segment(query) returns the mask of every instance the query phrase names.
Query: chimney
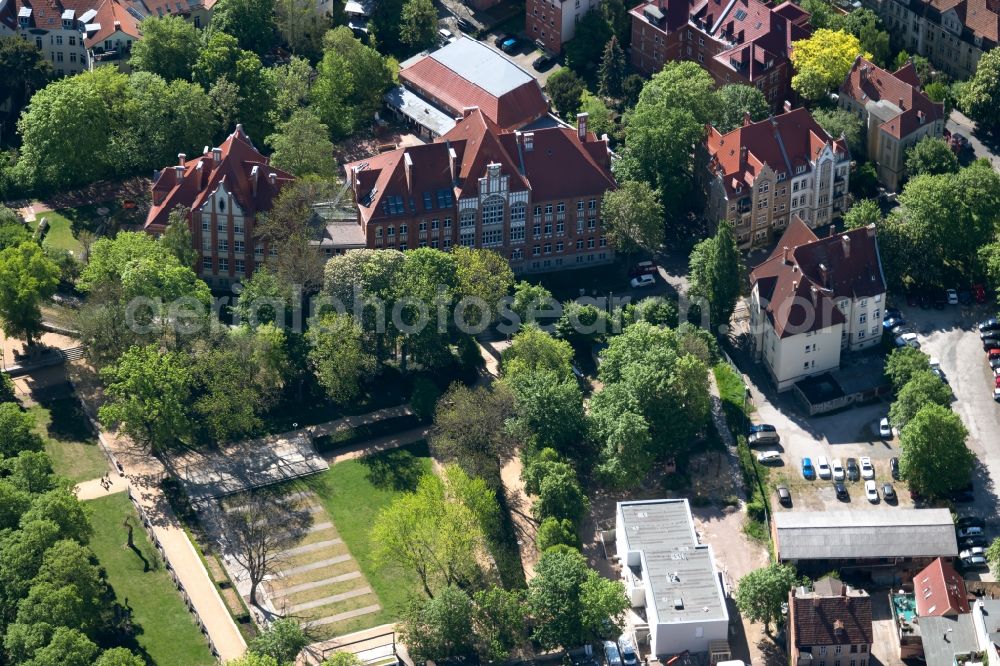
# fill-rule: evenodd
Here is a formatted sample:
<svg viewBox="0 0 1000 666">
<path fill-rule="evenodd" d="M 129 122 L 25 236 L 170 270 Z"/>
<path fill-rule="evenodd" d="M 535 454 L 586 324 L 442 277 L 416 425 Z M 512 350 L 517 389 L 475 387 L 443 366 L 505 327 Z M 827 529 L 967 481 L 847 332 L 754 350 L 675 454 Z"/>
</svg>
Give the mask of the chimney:
<svg viewBox="0 0 1000 666">
<path fill-rule="evenodd" d="M 221 163 L 222 159 L 222 152 L 221 147 L 212 147 L 213 158 L 216 163 Z"/>
<path fill-rule="evenodd" d="M 241 123 L 237 123 L 235 130 L 235 133 L 239 135 L 244 136 L 244 131 L 243 126 Z"/>
<path fill-rule="evenodd" d="M 178 166 L 179 166 L 183 167 L 185 163 L 186 159 L 186 154 L 184 153 L 178 153 Z"/>
<path fill-rule="evenodd" d="M 844 635 L 845 632 L 844 623 L 843 621 L 838 619 L 834 623 L 834 634 L 839 637 Z"/>
<path fill-rule="evenodd" d="M 783 246 L 783 263 L 787 265 L 789 262 L 789 247 L 787 246 Z"/>
<path fill-rule="evenodd" d="M 251 172 L 252 196 L 256 198 L 258 189 L 259 165 L 253 165 Z"/>
<path fill-rule="evenodd" d="M 276 186 L 277 174 L 274 172 L 270 172 L 268 175 L 268 180 L 269 184 L 272 188 Z"/>
<path fill-rule="evenodd" d="M 413 163 L 411 155 L 407 152 L 404 152 L 404 167 L 407 186 L 407 191 L 412 192 L 413 186 Z"/>
<path fill-rule="evenodd" d="M 178 165 L 174 167 L 175 175 L 175 179 L 177 183 L 183 182 L 184 177 L 185 169 L 183 165 Z"/>
<path fill-rule="evenodd" d="M 586 141 L 587 133 L 587 121 L 589 114 L 585 112 L 577 114 L 578 128 L 578 136 L 581 142 Z"/>
<path fill-rule="evenodd" d="M 868 77 L 868 65 L 863 65 L 859 71 L 859 75 L 862 82 L 867 81 Z"/>
<path fill-rule="evenodd" d="M 900 98 L 898 99 L 899 103 L 898 105 L 901 110 L 905 110 L 904 102 L 904 98 Z"/>
<path fill-rule="evenodd" d="M 785 113 L 788 113 L 792 111 L 792 104 L 789 100 L 785 100 L 783 106 Z"/>
<path fill-rule="evenodd" d="M 469 106 L 463 108 L 463 118 L 466 118 L 474 112 L 479 110 L 479 106 Z"/>
<path fill-rule="evenodd" d="M 527 132 L 523 134 L 524 148 L 525 152 L 529 152 L 533 151 L 533 144 L 534 132 Z"/>
<path fill-rule="evenodd" d="M 203 147 L 203 151 L 202 153 L 203 155 L 207 155 L 208 154 L 210 150 L 210 146 L 207 146 L 207 145 Z"/>
<path fill-rule="evenodd" d="M 747 161 L 748 151 L 747 146 L 740 146 L 740 164 L 745 165 Z"/>
<path fill-rule="evenodd" d="M 825 263 L 819 263 L 819 269 L 822 280 L 823 286 L 826 288 L 830 288 L 829 279 L 829 273 L 828 268 Z"/>
<path fill-rule="evenodd" d="M 752 124 L 752 119 L 751 115 L 749 111 L 745 111 L 743 117 L 743 126 L 746 126 Z"/>
<path fill-rule="evenodd" d="M 454 148 L 449 147 L 448 150 L 449 162 L 449 166 L 451 179 L 453 183 L 457 180 L 457 154 Z"/>
<path fill-rule="evenodd" d="M 843 253 L 845 258 L 849 258 L 850 254 L 850 237 L 845 233 L 842 237 L 842 241 Z"/>
</svg>

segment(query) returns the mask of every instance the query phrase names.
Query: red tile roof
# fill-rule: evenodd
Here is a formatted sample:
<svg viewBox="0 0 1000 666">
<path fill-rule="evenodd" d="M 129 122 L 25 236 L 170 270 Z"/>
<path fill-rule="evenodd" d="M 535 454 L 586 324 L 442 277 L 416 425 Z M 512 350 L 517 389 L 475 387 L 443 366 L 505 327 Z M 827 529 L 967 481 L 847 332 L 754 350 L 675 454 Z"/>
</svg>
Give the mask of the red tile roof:
<svg viewBox="0 0 1000 666">
<path fill-rule="evenodd" d="M 400 79 L 411 87 L 417 89 L 455 115 L 460 117 L 465 108 L 476 106 L 493 122 L 504 129 L 516 129 L 544 115 L 548 110 L 548 104 L 537 81 L 532 79 L 498 96 L 492 94 L 472 81 L 466 79 L 429 55 L 400 70 Z"/>
<path fill-rule="evenodd" d="M 883 70 L 859 55 L 840 89 L 841 94 L 849 97 L 861 104 L 885 102 L 898 108 L 899 112 L 881 124 L 881 129 L 897 139 L 907 136 L 927 123 L 931 123 L 944 118 L 944 103 L 935 103 L 921 91 L 915 69 L 912 63 L 908 63 L 894 73 Z"/>
<path fill-rule="evenodd" d="M 407 211 L 413 214 L 437 209 L 437 192 L 447 191 L 454 200 L 478 194 L 479 179 L 485 176 L 489 163 L 500 164 L 500 174 L 508 177 L 510 190 L 530 190 L 532 200 L 539 201 L 598 194 L 616 186 L 610 167 L 610 159 L 606 143 L 590 132 L 582 142 L 576 130 L 560 127 L 540 129 L 531 133 L 531 150 L 525 146 L 529 135 L 499 129 L 480 109 L 470 109 L 450 132 L 429 144 L 402 148 L 345 165 L 345 174 L 355 180 L 359 211 L 363 223 L 385 216 L 381 206 L 391 197 L 399 197 Z M 432 209 L 424 208 L 424 192 L 432 197 Z M 449 151 L 455 152 L 454 180 Z M 407 179 L 407 157 L 409 157 L 410 173 Z"/>
<path fill-rule="evenodd" d="M 938 557 L 914 577 L 913 582 L 918 617 L 939 616 L 951 616 L 970 612 L 968 593 L 963 579 L 950 564 Z"/>
<path fill-rule="evenodd" d="M 119 0 L 104 0 L 96 7 L 97 15 L 88 23 L 101 26 L 95 31 L 87 33 L 84 44 L 89 48 L 102 45 L 104 41 L 111 38 L 116 32 L 120 31 L 135 41 L 141 38 L 140 20 L 126 9 L 125 5 Z"/>
<path fill-rule="evenodd" d="M 795 646 L 801 648 L 820 646 L 867 644 L 871 645 L 873 641 L 871 598 L 867 595 L 855 595 L 848 594 L 835 596 L 792 597 L 792 615 L 791 620 L 794 624 Z"/>
<path fill-rule="evenodd" d="M 814 160 L 826 146 L 830 145 L 835 152 L 848 156 L 847 143 L 842 139 L 833 140 L 813 118 L 805 108 L 799 108 L 757 123 L 748 123 L 724 135 L 712 127 L 705 142 L 710 157 L 708 168 L 714 175 L 721 175 L 728 192 L 735 192 L 737 187 L 751 187 L 765 165 L 774 171 L 792 176 L 797 166 L 810 168 L 809 163 Z"/>
<path fill-rule="evenodd" d="M 820 239 L 795 215 L 770 256 L 751 271 L 751 285 L 757 285 L 765 313 L 780 339 L 844 323 L 845 319 L 835 303 L 843 298 L 862 298 L 884 293 L 886 289 L 874 226 L 849 231 Z"/>
<path fill-rule="evenodd" d="M 927 5 L 943 15 L 954 8 L 960 22 L 973 35 L 996 44 L 1000 41 L 1000 6 L 993 0 L 929 0 Z M 988 44 L 983 44 L 983 49 L 988 50 Z"/>
<path fill-rule="evenodd" d="M 160 232 L 165 228 L 170 211 L 178 205 L 194 209 L 200 208 L 208 197 L 222 185 L 235 199 L 247 217 L 253 216 L 259 211 L 269 210 L 274 199 L 284 184 L 294 179 L 293 175 L 269 165 L 269 160 L 258 152 L 239 124 L 236 129 L 220 146 L 221 159 L 216 160 L 213 148 L 201 155 L 183 162 L 183 177 L 178 178 L 178 167 L 167 167 L 155 178 L 152 189 L 154 204 L 148 213 L 144 228 L 153 233 Z M 275 184 L 270 183 L 270 174 L 275 174 Z M 255 188 L 254 183 L 254 168 L 257 172 Z"/>
</svg>

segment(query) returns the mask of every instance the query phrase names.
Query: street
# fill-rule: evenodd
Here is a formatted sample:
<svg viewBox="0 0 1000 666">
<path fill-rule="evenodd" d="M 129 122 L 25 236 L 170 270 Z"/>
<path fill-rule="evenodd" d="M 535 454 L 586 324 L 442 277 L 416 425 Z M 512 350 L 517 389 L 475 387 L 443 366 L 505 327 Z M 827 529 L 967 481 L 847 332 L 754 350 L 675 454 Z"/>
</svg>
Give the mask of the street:
<svg viewBox="0 0 1000 666">
<path fill-rule="evenodd" d="M 995 152 L 995 147 L 992 149 L 981 141 L 981 139 L 974 134 L 975 128 L 975 123 L 961 112 L 953 110 L 946 123 L 946 129 L 953 133 L 961 133 L 968 139 L 973 151 L 975 158 L 985 157 L 990 160 L 995 169 L 1000 170 L 1000 157 Z"/>
</svg>

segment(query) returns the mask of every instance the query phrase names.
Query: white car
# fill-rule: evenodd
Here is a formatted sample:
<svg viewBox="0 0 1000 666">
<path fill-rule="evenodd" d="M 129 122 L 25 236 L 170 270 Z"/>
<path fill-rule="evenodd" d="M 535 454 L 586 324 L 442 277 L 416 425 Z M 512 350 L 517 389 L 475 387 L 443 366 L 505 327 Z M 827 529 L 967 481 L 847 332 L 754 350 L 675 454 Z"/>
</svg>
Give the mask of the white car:
<svg viewBox="0 0 1000 666">
<path fill-rule="evenodd" d="M 996 388 L 994 388 L 993 395 L 994 400 L 998 402 L 1000 402 L 1000 387 Z"/>
<path fill-rule="evenodd" d="M 887 417 L 883 417 L 879 423 L 879 434 L 882 439 L 891 439 L 893 435 L 892 428 L 889 421 Z"/>
<path fill-rule="evenodd" d="M 632 287 L 638 289 L 651 287 L 655 284 L 655 280 L 653 276 L 648 274 L 642 274 L 631 279 L 630 283 Z"/>
<path fill-rule="evenodd" d="M 921 348 L 916 333 L 908 332 L 897 337 L 895 341 L 896 347 L 900 348 L 908 346 L 917 349 Z"/>
<path fill-rule="evenodd" d="M 845 471 L 842 462 L 839 458 L 836 458 L 831 461 L 831 465 L 833 477 L 834 480 L 839 481 L 843 481 L 845 478 Z"/>
<path fill-rule="evenodd" d="M 988 565 L 985 555 L 985 549 L 981 547 L 974 547 L 969 549 L 961 551 L 959 555 L 960 558 L 965 565 L 971 567 L 979 567 Z"/>
<path fill-rule="evenodd" d="M 825 456 L 819 456 L 817 459 L 817 473 L 820 479 L 829 479 L 832 475 L 831 469 L 828 461 Z"/>
<path fill-rule="evenodd" d="M 779 451 L 773 450 L 767 450 L 769 451 L 764 451 L 758 454 L 757 459 L 760 464 L 773 464 L 781 461 L 781 455 Z"/>
<path fill-rule="evenodd" d="M 935 357 L 930 357 L 928 362 L 929 366 L 932 370 L 936 369 L 940 369 L 940 360 Z"/>
<path fill-rule="evenodd" d="M 859 462 L 861 469 L 861 474 L 863 479 L 874 479 L 875 474 L 873 465 L 871 461 L 870 457 L 864 456 L 859 458 Z"/>
<path fill-rule="evenodd" d="M 954 289 L 947 289 L 946 292 L 947 301 L 949 305 L 958 305 L 959 301 L 957 291 Z"/>
<path fill-rule="evenodd" d="M 873 503 L 877 503 L 879 500 L 879 496 L 876 484 L 874 480 L 866 480 L 865 483 L 865 494 L 868 500 Z"/>
</svg>

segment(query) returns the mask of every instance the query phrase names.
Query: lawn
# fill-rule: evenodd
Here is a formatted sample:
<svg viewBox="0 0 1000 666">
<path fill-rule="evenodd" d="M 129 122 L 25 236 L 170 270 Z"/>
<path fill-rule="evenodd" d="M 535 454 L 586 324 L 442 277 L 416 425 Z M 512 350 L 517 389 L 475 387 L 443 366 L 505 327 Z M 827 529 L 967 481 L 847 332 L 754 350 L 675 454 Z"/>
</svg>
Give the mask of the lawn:
<svg viewBox="0 0 1000 666">
<path fill-rule="evenodd" d="M 45 451 L 50 455 L 55 473 L 77 482 L 101 477 L 108 469 L 108 461 L 99 446 L 78 400 L 73 397 L 65 397 L 51 400 L 27 409 L 35 416 L 38 432 L 44 439 Z"/>
<path fill-rule="evenodd" d="M 417 575 L 408 569 L 377 569 L 372 562 L 372 547 L 369 537 L 369 531 L 379 511 L 405 492 L 414 488 L 418 479 L 425 474 L 433 471 L 427 443 L 422 441 L 409 446 L 382 453 L 367 459 L 344 461 L 333 466 L 327 471 L 305 481 L 320 498 L 339 534 L 360 566 L 362 572 L 377 595 L 383 608 L 380 612 L 357 618 L 364 623 L 359 629 L 397 620 L 411 598 L 423 595 Z"/>
<path fill-rule="evenodd" d="M 73 222 L 68 218 L 57 212 L 46 212 L 39 214 L 36 222 L 31 225 L 33 231 L 37 226 L 37 221 L 43 218 L 48 222 L 49 226 L 43 245 L 52 248 L 71 251 L 75 254 L 79 254 L 82 250 L 82 246 L 75 237 L 73 231 Z"/>
<path fill-rule="evenodd" d="M 130 501 L 124 492 L 88 501 L 94 533 L 90 543 L 107 575 L 118 602 L 131 607 L 138 646 L 153 666 L 194 666 L 216 664 L 207 642 L 196 625 L 192 614 L 188 611 L 170 577 L 148 539 Z M 125 547 L 126 533 L 122 522 L 129 516 L 134 523 L 134 544 L 139 553 Z"/>
</svg>

